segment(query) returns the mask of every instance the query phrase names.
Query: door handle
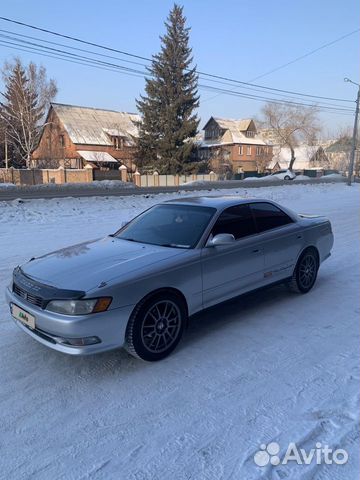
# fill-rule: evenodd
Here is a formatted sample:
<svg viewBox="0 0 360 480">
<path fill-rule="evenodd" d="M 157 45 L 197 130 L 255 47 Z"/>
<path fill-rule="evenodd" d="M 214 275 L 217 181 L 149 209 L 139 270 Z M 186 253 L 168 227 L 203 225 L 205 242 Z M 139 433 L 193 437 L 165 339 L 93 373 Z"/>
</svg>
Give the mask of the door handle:
<svg viewBox="0 0 360 480">
<path fill-rule="evenodd" d="M 300 233 L 298 236 L 297 234 L 297 239 L 301 239 L 302 237 L 302 236 Z"/>
<path fill-rule="evenodd" d="M 260 251 L 260 249 L 255 249 L 251 252 L 254 253 L 259 253 Z"/>
</svg>

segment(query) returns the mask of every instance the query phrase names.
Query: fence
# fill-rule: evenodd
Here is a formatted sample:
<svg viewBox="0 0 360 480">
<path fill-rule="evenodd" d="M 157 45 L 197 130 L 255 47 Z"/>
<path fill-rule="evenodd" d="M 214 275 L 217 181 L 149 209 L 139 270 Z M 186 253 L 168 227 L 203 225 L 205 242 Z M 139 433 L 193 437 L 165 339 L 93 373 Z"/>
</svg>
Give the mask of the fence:
<svg viewBox="0 0 360 480">
<path fill-rule="evenodd" d="M 85 183 L 92 182 L 93 178 L 93 174 L 92 169 L 65 169 L 62 166 L 58 169 L 18 169 L 10 168 L 8 169 L 0 168 L 0 183 L 12 183 L 16 185 L 25 185 L 29 186 L 34 185 L 52 183 L 56 184 L 71 183 Z"/>
<path fill-rule="evenodd" d="M 56 184 L 71 183 L 87 183 L 96 180 L 121 180 L 125 182 L 130 180 L 129 174 L 125 166 L 121 166 L 118 170 L 111 171 L 111 176 L 108 172 L 97 170 L 91 168 L 77 169 L 64 169 L 62 166 L 57 169 L 16 169 L 12 168 L 6 169 L 0 169 L 0 183 L 12 183 L 16 185 L 25 185 L 29 186 L 34 185 L 52 183 Z M 156 187 L 173 186 L 177 186 L 193 182 L 214 181 L 218 180 L 218 175 L 212 172 L 208 174 L 176 175 L 160 175 L 156 172 L 146 175 L 142 175 L 138 172 L 134 172 L 131 177 L 135 185 L 139 187 L 148 187 L 152 186 Z"/>
<path fill-rule="evenodd" d="M 142 175 L 135 173 L 134 176 L 134 183 L 139 186 L 143 187 L 164 186 L 177 186 L 194 182 L 214 181 L 218 180 L 218 175 L 212 172 L 208 174 L 202 174 L 180 175 L 161 175 L 154 171 L 154 174 L 148 175 Z"/>
</svg>

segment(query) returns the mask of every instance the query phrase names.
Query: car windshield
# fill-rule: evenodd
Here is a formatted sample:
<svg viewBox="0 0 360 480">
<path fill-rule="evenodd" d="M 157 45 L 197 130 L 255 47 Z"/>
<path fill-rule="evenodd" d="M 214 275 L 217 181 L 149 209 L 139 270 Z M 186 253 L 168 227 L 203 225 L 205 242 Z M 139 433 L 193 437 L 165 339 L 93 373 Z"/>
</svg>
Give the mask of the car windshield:
<svg viewBox="0 0 360 480">
<path fill-rule="evenodd" d="M 198 242 L 210 220 L 216 211 L 216 208 L 198 206 L 169 204 L 163 204 L 154 206 L 137 217 L 117 232 L 114 236 L 121 239 L 138 242 L 168 247 L 185 248 L 194 248 Z"/>
</svg>

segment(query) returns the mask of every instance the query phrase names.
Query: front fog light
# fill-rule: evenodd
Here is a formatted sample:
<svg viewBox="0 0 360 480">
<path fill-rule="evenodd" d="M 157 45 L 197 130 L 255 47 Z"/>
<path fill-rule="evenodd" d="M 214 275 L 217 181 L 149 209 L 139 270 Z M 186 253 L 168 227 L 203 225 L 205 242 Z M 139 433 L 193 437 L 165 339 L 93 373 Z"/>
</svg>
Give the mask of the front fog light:
<svg viewBox="0 0 360 480">
<path fill-rule="evenodd" d="M 77 338 L 65 338 L 57 337 L 56 339 L 60 344 L 72 346 L 84 346 L 91 345 L 99 343 L 101 343 L 101 340 L 96 336 L 91 336 L 93 337 Z"/>
</svg>

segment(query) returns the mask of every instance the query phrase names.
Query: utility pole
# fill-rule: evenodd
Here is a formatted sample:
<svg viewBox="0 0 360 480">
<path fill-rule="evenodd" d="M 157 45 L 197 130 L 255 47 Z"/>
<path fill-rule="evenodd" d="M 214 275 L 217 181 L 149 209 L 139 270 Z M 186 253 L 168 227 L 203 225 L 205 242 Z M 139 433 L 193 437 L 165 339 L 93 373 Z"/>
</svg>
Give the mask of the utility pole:
<svg viewBox="0 0 360 480">
<path fill-rule="evenodd" d="M 351 149 L 349 166 L 348 177 L 347 185 L 351 187 L 354 165 L 355 157 L 357 142 L 358 119 L 359 110 L 360 96 L 360 85 L 345 77 L 343 81 L 352 83 L 358 86 L 358 92 L 356 101 L 356 105 L 354 125 L 353 132 L 352 141 L 352 145 Z"/>
</svg>

